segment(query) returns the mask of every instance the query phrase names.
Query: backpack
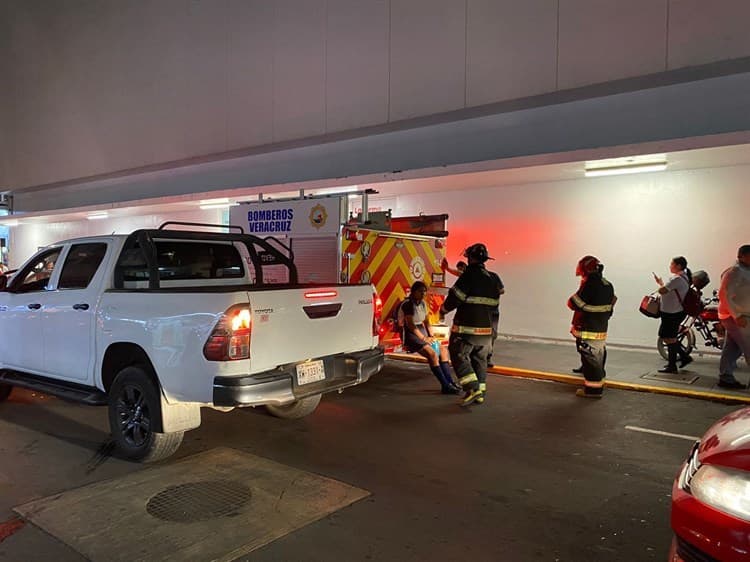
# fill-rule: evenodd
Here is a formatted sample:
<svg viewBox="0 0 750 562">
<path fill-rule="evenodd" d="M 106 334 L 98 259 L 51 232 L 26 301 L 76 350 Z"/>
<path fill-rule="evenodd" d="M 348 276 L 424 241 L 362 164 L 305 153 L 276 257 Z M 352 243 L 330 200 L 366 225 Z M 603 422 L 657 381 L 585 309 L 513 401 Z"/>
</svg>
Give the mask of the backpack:
<svg viewBox="0 0 750 562">
<path fill-rule="evenodd" d="M 697 290 L 691 286 L 682 301 L 682 306 L 685 312 L 690 316 L 695 317 L 699 316 L 703 309 L 703 303 Z"/>
</svg>

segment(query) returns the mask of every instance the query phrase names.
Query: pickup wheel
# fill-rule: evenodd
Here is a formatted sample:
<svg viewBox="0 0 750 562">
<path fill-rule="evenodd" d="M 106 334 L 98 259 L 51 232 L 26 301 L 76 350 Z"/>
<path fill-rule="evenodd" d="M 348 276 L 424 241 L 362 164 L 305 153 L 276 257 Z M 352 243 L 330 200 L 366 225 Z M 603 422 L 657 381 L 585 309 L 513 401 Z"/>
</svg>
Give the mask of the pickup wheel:
<svg viewBox="0 0 750 562">
<path fill-rule="evenodd" d="M 112 435 L 118 451 L 122 457 L 143 462 L 155 462 L 171 456 L 179 447 L 183 438 L 183 432 L 167 433 L 159 433 L 153 430 L 154 423 L 158 416 L 161 402 L 159 388 L 142 368 L 130 366 L 124 369 L 117 375 L 109 391 L 109 418 Z"/>
<path fill-rule="evenodd" d="M 266 405 L 267 410 L 274 416 L 285 419 L 298 419 L 306 416 L 312 413 L 317 407 L 321 399 L 321 395 L 319 394 L 300 399 L 292 403 L 280 406 L 272 405 Z"/>
<path fill-rule="evenodd" d="M 0 402 L 2 402 L 6 400 L 9 396 L 13 388 L 13 386 L 11 385 L 0 383 Z"/>
</svg>

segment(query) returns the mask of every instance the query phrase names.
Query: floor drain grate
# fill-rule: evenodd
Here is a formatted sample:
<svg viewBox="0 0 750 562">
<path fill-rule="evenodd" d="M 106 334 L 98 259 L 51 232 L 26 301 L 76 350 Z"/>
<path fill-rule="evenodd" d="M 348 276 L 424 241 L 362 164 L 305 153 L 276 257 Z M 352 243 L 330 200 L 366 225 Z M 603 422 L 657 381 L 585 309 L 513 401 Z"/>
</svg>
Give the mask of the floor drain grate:
<svg viewBox="0 0 750 562">
<path fill-rule="evenodd" d="M 695 383 L 700 377 L 696 375 L 686 374 L 673 374 L 669 373 L 665 374 L 655 373 L 648 373 L 641 376 L 642 379 L 661 381 L 674 383 L 685 384 L 689 385 Z"/>
<path fill-rule="evenodd" d="M 150 498 L 146 507 L 147 512 L 154 517 L 163 520 L 183 523 L 203 521 L 220 517 L 235 515 L 240 509 L 250 501 L 252 493 L 248 487 L 238 482 L 223 480 L 188 483 L 170 487 L 163 490 Z"/>
</svg>

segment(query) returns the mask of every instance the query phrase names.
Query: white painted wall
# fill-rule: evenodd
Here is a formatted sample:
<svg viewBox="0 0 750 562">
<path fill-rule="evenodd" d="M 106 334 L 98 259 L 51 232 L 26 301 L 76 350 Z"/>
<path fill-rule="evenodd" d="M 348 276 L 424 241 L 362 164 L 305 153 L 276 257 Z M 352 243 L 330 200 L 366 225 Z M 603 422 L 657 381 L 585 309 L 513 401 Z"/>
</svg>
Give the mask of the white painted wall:
<svg viewBox="0 0 750 562">
<path fill-rule="evenodd" d="M 613 282 L 619 299 L 610 326 L 610 341 L 623 344 L 653 346 L 659 322 L 643 317 L 637 310 L 642 296 L 656 289 L 651 272 L 667 277 L 670 258 L 684 254 L 691 269 L 706 269 L 712 280 L 707 290 L 718 288 L 720 273 L 735 261 L 737 247 L 750 242 L 747 218 L 750 207 L 750 191 L 747 187 L 750 166 L 597 178 L 456 192 L 405 194 L 386 198 L 385 205 L 393 207 L 394 215 L 449 213 L 448 255 L 451 262 L 459 260 L 462 249 L 473 242 L 484 242 L 495 259 L 488 266 L 500 275 L 507 288 L 501 300 L 503 333 L 548 338 L 567 338 L 571 314 L 565 303 L 579 284 L 574 272 L 577 261 L 585 254 L 595 254 L 605 265 L 605 276 Z M 378 196 L 372 197 L 370 205 L 378 205 Z"/>
<path fill-rule="evenodd" d="M 22 223 L 11 228 L 10 253 L 10 269 L 18 268 L 41 247 L 63 240 L 80 237 L 113 234 L 128 234 L 137 229 L 144 228 L 157 228 L 166 221 L 200 222 L 206 224 L 224 224 L 223 210 L 217 209 L 202 210 L 198 209 L 194 211 L 133 216 L 95 220 L 85 220 L 49 223 L 43 222 L 39 219 Z"/>
<path fill-rule="evenodd" d="M 0 91 L 0 129 L 5 137 L 0 164 L 0 189 L 14 189 L 342 131 L 673 69 L 750 56 L 750 39 L 745 23 L 750 20 L 748 0 L 402 0 L 128 0 L 73 0 L 64 3 L 3 0 L 0 9 L 0 51 Z"/>
</svg>

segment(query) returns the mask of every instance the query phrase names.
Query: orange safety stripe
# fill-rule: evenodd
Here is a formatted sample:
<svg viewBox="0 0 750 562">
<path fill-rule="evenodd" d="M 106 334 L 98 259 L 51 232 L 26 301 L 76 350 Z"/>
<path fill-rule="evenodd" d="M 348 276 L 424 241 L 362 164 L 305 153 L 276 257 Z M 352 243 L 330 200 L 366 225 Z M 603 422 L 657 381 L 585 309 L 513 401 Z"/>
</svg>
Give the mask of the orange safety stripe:
<svg viewBox="0 0 750 562">
<path fill-rule="evenodd" d="M 455 333 L 471 335 L 492 335 L 492 327 L 482 327 L 460 326 L 454 324 L 451 328 L 451 332 Z"/>
<path fill-rule="evenodd" d="M 603 388 L 604 386 L 604 382 L 602 381 L 590 381 L 586 380 L 585 382 L 584 380 L 584 386 L 591 388 Z"/>
</svg>

